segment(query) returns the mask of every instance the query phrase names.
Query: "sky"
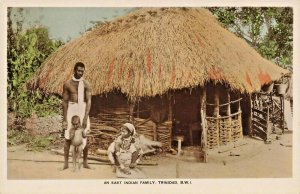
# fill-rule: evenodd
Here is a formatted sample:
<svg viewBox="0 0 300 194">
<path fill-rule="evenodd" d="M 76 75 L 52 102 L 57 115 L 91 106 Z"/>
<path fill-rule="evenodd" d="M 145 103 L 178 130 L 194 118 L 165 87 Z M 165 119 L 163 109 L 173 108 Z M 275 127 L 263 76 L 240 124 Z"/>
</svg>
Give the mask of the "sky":
<svg viewBox="0 0 300 194">
<path fill-rule="evenodd" d="M 34 26 L 39 26 L 41 25 L 49 28 L 50 38 L 63 40 L 64 42 L 78 37 L 89 28 L 93 26 L 92 21 L 108 21 L 118 16 L 124 15 L 132 10 L 132 8 L 125 7 L 123 8 L 102 8 L 90 7 L 86 8 L 82 7 L 78 8 L 65 8 L 49 7 L 41 8 L 43 7 L 31 8 L 24 8 L 23 14 L 24 24 L 24 29 Z M 13 8 L 13 15 L 12 21 L 15 22 L 20 19 L 17 13 L 17 8 Z"/>
<path fill-rule="evenodd" d="M 25 7 L 23 12 L 24 24 L 24 29 L 26 29 L 33 26 L 37 26 L 41 25 L 49 28 L 50 38 L 59 39 L 65 42 L 81 36 L 86 30 L 94 25 L 92 22 L 95 21 L 108 21 L 125 14 L 129 12 L 135 8 L 129 7 L 92 7 L 41 7 Z M 17 16 L 12 18 L 13 22 L 19 20 L 20 18 L 17 13 L 17 8 L 13 8 L 13 14 Z M 266 28 L 262 30 L 266 32 Z"/>
</svg>

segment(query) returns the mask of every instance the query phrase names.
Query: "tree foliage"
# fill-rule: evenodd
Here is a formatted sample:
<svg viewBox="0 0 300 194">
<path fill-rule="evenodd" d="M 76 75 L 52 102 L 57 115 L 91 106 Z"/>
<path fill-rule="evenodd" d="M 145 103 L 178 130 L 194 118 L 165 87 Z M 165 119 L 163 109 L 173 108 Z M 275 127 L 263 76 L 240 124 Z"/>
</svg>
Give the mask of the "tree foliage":
<svg viewBox="0 0 300 194">
<path fill-rule="evenodd" d="M 16 112 L 17 116 L 24 117 L 28 117 L 35 111 L 40 117 L 58 111 L 58 104 L 60 103 L 59 99 L 53 96 L 46 96 L 38 91 L 26 91 L 25 87 L 25 83 L 41 65 L 46 58 L 63 43 L 59 41 L 54 41 L 49 38 L 48 28 L 42 27 L 36 27 L 28 29 L 24 32 L 22 28 L 23 23 L 22 19 L 16 22 L 16 26 L 14 29 L 11 17 L 12 12 L 11 8 L 8 8 L 8 41 L 7 48 L 8 84 L 7 93 L 9 110 Z M 18 13 L 21 17 L 23 9 L 18 9 Z"/>
<path fill-rule="evenodd" d="M 293 9 L 289 7 L 215 7 L 209 8 L 209 9 L 227 29 L 233 32 L 238 36 L 244 39 L 264 57 L 274 62 L 284 68 L 292 68 L 292 58 L 293 52 L 292 48 L 293 40 Z"/>
</svg>

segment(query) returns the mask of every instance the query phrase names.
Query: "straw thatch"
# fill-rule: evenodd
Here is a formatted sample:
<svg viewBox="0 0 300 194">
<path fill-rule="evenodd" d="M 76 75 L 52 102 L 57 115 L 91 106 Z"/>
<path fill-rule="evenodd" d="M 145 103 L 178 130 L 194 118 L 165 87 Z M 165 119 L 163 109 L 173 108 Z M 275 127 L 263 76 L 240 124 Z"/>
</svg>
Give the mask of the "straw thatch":
<svg viewBox="0 0 300 194">
<path fill-rule="evenodd" d="M 232 33 L 222 27 L 215 18 L 208 10 L 201 8 L 143 8 L 110 22 L 104 24 L 85 34 L 81 37 L 70 42 L 49 57 L 28 84 L 30 89 L 39 88 L 47 93 L 61 93 L 63 83 L 71 77 L 75 63 L 80 61 L 86 64 L 86 78 L 91 84 L 93 95 L 107 93 L 117 88 L 131 99 L 148 96 L 160 95 L 171 89 L 179 89 L 202 85 L 211 80 L 229 84 L 231 88 L 249 93 L 260 90 L 261 86 L 279 78 L 286 71 L 267 60 L 263 58 L 243 40 L 237 37 Z"/>
</svg>

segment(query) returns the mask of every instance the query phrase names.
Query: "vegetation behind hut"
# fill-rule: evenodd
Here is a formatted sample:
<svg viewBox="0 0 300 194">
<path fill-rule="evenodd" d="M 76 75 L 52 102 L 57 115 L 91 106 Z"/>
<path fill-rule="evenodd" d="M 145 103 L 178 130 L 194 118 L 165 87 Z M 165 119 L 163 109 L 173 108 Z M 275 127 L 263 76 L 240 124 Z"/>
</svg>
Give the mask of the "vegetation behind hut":
<svg viewBox="0 0 300 194">
<path fill-rule="evenodd" d="M 238 36 L 244 39 L 264 57 L 274 62 L 284 68 L 292 69 L 293 56 L 293 9 L 289 7 L 218 7 L 208 8 L 213 14 L 217 16 L 219 21 L 229 30 Z"/>
<path fill-rule="evenodd" d="M 8 105 L 8 111 L 14 111 L 17 117 L 29 117 L 34 112 L 39 116 L 43 116 L 58 112 L 60 108 L 60 99 L 54 96 L 45 96 L 41 91 L 26 91 L 24 84 L 36 71 L 50 54 L 63 44 L 59 41 L 54 41 L 49 38 L 48 29 L 43 27 L 31 28 L 25 31 L 22 28 L 23 24 L 22 17 L 22 9 L 19 9 L 17 13 L 20 15 L 20 19 L 16 24 L 15 29 L 11 19 L 11 8 L 8 8 L 8 26 L 7 63 L 8 79 L 7 81 L 8 85 L 7 89 Z"/>
</svg>

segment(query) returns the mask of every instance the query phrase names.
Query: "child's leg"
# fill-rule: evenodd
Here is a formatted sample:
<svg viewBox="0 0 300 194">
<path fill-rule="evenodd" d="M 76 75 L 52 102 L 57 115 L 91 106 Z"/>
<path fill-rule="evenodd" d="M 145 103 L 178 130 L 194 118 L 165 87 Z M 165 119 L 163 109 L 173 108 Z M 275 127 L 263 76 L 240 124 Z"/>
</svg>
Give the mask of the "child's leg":
<svg viewBox="0 0 300 194">
<path fill-rule="evenodd" d="M 132 154 L 131 161 L 131 163 L 135 163 L 139 156 L 138 152 L 136 151 L 135 150 Z"/>
<path fill-rule="evenodd" d="M 76 146 L 72 146 L 72 158 L 73 162 L 72 160 L 73 164 L 73 171 L 77 170 L 76 169 Z"/>
<path fill-rule="evenodd" d="M 80 161 L 81 155 L 83 151 L 83 148 L 81 144 L 79 147 L 78 145 L 77 159 L 78 169 L 80 169 L 81 165 Z"/>
</svg>

